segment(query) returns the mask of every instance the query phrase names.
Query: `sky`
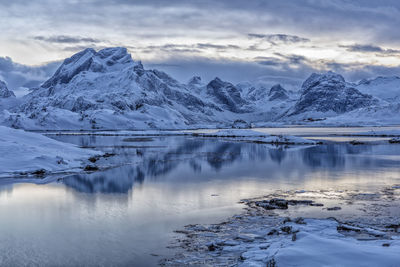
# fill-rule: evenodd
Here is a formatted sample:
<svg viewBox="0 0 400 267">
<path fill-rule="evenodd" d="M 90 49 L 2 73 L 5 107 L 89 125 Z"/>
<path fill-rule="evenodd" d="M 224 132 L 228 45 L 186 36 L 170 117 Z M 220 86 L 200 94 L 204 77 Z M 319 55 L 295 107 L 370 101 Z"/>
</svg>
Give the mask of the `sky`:
<svg viewBox="0 0 400 267">
<path fill-rule="evenodd" d="M 49 0 L 0 0 L 0 79 L 5 79 L 11 87 L 36 85 L 52 74 L 62 60 L 87 47 L 91 47 L 97 50 L 105 47 L 126 46 L 135 60 L 141 60 L 146 68 L 162 69 L 183 83 L 196 74 L 206 81 L 217 76 L 232 82 L 269 80 L 295 85 L 314 72 L 337 71 L 351 81 L 378 76 L 400 75 L 400 1 L 390 0 L 332 0 L 328 1 L 322 0 L 245 0 L 109 0 L 65 0 L 61 1 Z"/>
</svg>

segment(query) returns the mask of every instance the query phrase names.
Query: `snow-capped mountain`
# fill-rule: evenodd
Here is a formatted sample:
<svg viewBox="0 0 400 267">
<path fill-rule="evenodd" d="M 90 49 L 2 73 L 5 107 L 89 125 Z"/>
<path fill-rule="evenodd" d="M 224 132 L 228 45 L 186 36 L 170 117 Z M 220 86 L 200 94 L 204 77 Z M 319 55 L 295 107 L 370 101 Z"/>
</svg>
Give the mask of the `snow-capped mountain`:
<svg viewBox="0 0 400 267">
<path fill-rule="evenodd" d="M 7 112 L 4 110 L 7 110 L 13 107 L 18 106 L 19 101 L 18 100 L 15 96 L 14 92 L 10 90 L 8 88 L 6 83 L 0 80 L 0 120 L 1 122 L 2 113 Z"/>
<path fill-rule="evenodd" d="M 313 73 L 302 85 L 300 98 L 294 106 L 288 113 L 288 116 L 303 114 L 309 115 L 318 114 L 324 114 L 331 116 L 348 112 L 357 109 L 374 106 L 378 104 L 379 100 L 370 95 L 364 94 L 349 85 L 341 75 L 331 72 L 321 74 Z"/>
<path fill-rule="evenodd" d="M 249 103 L 244 99 L 242 98 L 240 90 L 232 84 L 228 82 L 221 81 L 218 77 L 208 83 L 206 87 L 206 91 L 207 95 L 223 108 L 236 113 L 243 113 L 251 111 L 250 109 L 246 109 L 245 106 Z"/>
<path fill-rule="evenodd" d="M 0 98 L 4 98 L 15 97 L 15 94 L 7 88 L 7 87 L 6 83 L 0 80 Z"/>
<path fill-rule="evenodd" d="M 280 84 L 277 84 L 272 87 L 271 88 L 268 94 L 268 95 L 270 101 L 279 100 L 285 100 L 289 99 L 288 91 L 283 88 Z"/>
<path fill-rule="evenodd" d="M 189 90 L 186 85 L 180 83 L 166 74 L 157 70 L 145 70 L 140 62 L 133 60 L 125 48 L 107 48 L 97 52 L 92 49 L 87 49 L 74 55 L 70 58 L 66 59 L 53 76 L 40 87 L 24 97 L 23 104 L 13 111 L 25 115 L 15 118 L 12 125 L 28 128 L 70 129 L 105 128 L 111 129 L 186 128 L 198 122 L 209 123 L 215 122 L 215 113 L 224 111 L 214 103 L 201 98 Z"/>
<path fill-rule="evenodd" d="M 358 83 L 355 88 L 361 92 L 365 94 L 369 94 L 389 102 L 400 101 L 400 77 L 393 76 L 391 77 L 378 77 L 374 79 L 367 79 L 363 80 Z"/>
<path fill-rule="evenodd" d="M 338 123 L 333 118 L 340 118 L 347 122 L 352 118 L 343 119 L 345 115 L 357 116 L 359 125 L 371 119 L 361 115 L 368 114 L 372 116 L 388 116 L 400 108 L 398 102 L 389 97 L 400 93 L 396 86 L 400 79 L 396 77 L 366 80 L 354 85 L 347 83 L 341 75 L 331 72 L 320 74 L 312 74 L 303 84 L 298 92 L 289 91 L 277 84 L 270 88 L 263 83 L 254 84 L 246 82 L 235 85 L 217 78 L 207 83 L 203 82 L 200 77 L 194 76 L 185 84 L 179 82 L 162 71 L 145 69 L 140 61 L 133 60 L 125 48 L 105 48 L 97 52 L 92 49 L 86 49 L 65 60 L 50 79 L 21 99 L 15 98 L 12 91 L 8 90 L 4 83 L 0 83 L 1 106 L 0 119 L 3 124 L 17 128 L 34 129 L 177 129 L 207 127 L 236 127 L 240 124 L 261 126 L 272 123 L 297 123 L 309 118 L 325 118 L 333 124 Z M 316 121 L 308 119 L 308 123 Z"/>
</svg>

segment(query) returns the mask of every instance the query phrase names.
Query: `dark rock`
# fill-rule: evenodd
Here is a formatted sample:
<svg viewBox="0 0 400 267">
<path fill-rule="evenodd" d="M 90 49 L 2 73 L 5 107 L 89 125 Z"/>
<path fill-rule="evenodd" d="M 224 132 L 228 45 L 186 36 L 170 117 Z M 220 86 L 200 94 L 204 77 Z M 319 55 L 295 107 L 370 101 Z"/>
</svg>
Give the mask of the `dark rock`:
<svg viewBox="0 0 400 267">
<path fill-rule="evenodd" d="M 297 236 L 296 233 L 293 233 L 292 236 L 292 240 L 293 242 L 297 240 Z"/>
<path fill-rule="evenodd" d="M 290 226 L 284 226 L 280 228 L 282 232 L 286 233 L 287 234 L 293 233 L 292 232 L 292 227 Z"/>
<path fill-rule="evenodd" d="M 341 224 L 343 225 L 338 225 L 337 228 L 338 231 L 348 231 L 361 232 L 361 229 L 354 227 L 345 225 Z"/>
<path fill-rule="evenodd" d="M 98 159 L 98 157 L 94 156 L 92 158 L 91 156 L 88 160 L 93 163 L 95 163 Z"/>
<path fill-rule="evenodd" d="M 288 217 L 286 217 L 283 221 L 284 224 L 288 222 L 291 222 L 291 219 Z"/>
<path fill-rule="evenodd" d="M 32 174 L 38 177 L 42 177 L 48 172 L 44 169 L 38 169 L 40 170 L 33 171 Z"/>
<path fill-rule="evenodd" d="M 86 166 L 85 166 L 84 170 L 87 171 L 96 171 L 100 169 L 96 166 L 94 165 L 88 165 Z"/>
<path fill-rule="evenodd" d="M 357 140 L 353 140 L 349 142 L 351 145 L 362 145 L 366 143 Z"/>
<path fill-rule="evenodd" d="M 212 243 L 206 247 L 209 249 L 207 250 L 211 251 L 215 251 L 217 248 L 217 246 Z"/>
<path fill-rule="evenodd" d="M 299 217 L 297 218 L 293 221 L 297 224 L 306 224 L 306 223 L 302 217 Z"/>
<path fill-rule="evenodd" d="M 275 235 L 275 234 L 279 235 L 279 231 L 275 229 L 273 229 L 269 232 L 268 233 L 267 235 Z"/>
<path fill-rule="evenodd" d="M 394 138 L 393 138 L 389 140 L 389 143 L 393 144 L 397 144 L 400 143 L 400 138 L 398 137 Z"/>
<path fill-rule="evenodd" d="M 321 203 L 312 203 L 308 205 L 313 206 L 315 206 L 320 207 L 325 205 Z"/>
</svg>

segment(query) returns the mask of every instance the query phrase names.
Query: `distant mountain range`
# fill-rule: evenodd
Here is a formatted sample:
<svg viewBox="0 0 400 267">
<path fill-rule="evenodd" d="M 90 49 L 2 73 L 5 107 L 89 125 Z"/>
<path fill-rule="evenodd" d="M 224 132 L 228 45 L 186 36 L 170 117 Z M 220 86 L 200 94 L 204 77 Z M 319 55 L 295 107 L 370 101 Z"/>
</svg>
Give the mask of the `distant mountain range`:
<svg viewBox="0 0 400 267">
<path fill-rule="evenodd" d="M 100 50 L 86 49 L 65 60 L 51 78 L 25 96 L 17 99 L 4 83 L 0 81 L 0 123 L 14 128 L 60 130 L 75 129 L 169 129 L 231 127 L 243 122 L 248 126 L 253 125 L 257 126 L 287 124 L 348 125 L 383 124 L 399 124 L 400 120 L 397 115 L 400 110 L 400 77 L 380 77 L 370 80 L 364 80 L 357 84 L 347 83 L 341 75 L 331 72 L 320 74 L 312 74 L 303 84 L 299 92 L 288 91 L 278 84 L 269 89 L 260 84 L 241 83 L 237 85 L 222 80 L 218 77 L 205 84 L 200 77 L 195 76 L 186 84 L 180 83 L 162 71 L 145 69 L 140 61 L 134 61 L 125 48 L 116 47 Z"/>
</svg>

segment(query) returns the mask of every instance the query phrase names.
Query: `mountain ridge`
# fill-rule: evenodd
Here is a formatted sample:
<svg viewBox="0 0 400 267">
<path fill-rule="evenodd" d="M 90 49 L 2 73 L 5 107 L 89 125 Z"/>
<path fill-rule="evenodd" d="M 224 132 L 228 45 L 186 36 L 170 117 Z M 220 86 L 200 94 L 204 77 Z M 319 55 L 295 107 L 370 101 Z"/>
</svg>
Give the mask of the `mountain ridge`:
<svg viewBox="0 0 400 267">
<path fill-rule="evenodd" d="M 134 61 L 125 47 L 114 47 L 96 51 L 90 48 L 83 50 L 64 60 L 54 74 L 38 88 L 21 98 L 20 104 L 14 105 L 0 116 L 4 124 L 18 128 L 34 129 L 173 129 L 227 127 L 233 127 L 236 121 L 243 121 L 257 125 L 268 123 L 302 123 L 306 117 L 334 117 L 358 110 L 374 108 L 396 109 L 396 103 L 390 106 L 378 97 L 360 91 L 359 87 L 368 85 L 365 81 L 355 85 L 346 82 L 342 75 L 332 72 L 311 74 L 303 83 L 299 92 L 288 91 L 278 84 L 268 88 L 261 84 L 242 83 L 235 85 L 217 77 L 207 83 L 202 82 L 201 77 L 195 76 L 185 84 L 181 83 L 162 71 L 154 69 L 145 69 L 140 61 Z M 368 83 L 375 84 L 377 80 Z"/>
</svg>

